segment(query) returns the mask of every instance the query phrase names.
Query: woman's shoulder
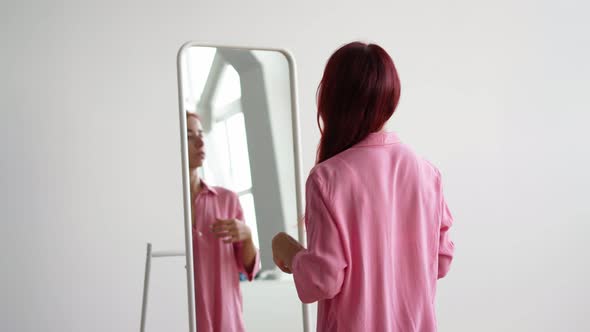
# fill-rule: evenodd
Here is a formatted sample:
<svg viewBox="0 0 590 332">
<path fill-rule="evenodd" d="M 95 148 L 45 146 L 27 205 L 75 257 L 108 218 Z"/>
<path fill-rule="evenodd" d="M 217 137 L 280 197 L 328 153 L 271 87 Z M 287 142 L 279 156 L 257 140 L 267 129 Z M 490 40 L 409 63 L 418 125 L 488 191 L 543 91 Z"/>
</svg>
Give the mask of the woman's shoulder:
<svg viewBox="0 0 590 332">
<path fill-rule="evenodd" d="M 309 174 L 310 179 L 311 177 L 321 180 L 325 178 L 329 178 L 336 173 L 338 173 L 346 163 L 340 156 L 341 155 L 336 155 L 320 163 L 315 165 L 311 170 Z"/>
<path fill-rule="evenodd" d="M 351 178 L 361 170 L 371 169 L 371 165 L 376 162 L 381 163 L 383 158 L 387 159 L 391 158 L 391 162 L 396 165 L 422 171 L 423 173 L 437 179 L 440 179 L 440 171 L 431 161 L 421 154 L 415 151 L 413 147 L 401 142 L 396 144 L 394 150 L 389 149 L 373 150 L 367 153 L 376 154 L 382 154 L 385 156 L 379 156 L 364 154 L 362 149 L 356 149 L 350 148 L 314 166 L 310 171 L 308 180 L 312 179 L 319 182 L 329 184 L 331 180 Z"/>
<path fill-rule="evenodd" d="M 237 199 L 238 197 L 237 193 L 227 188 L 219 186 L 215 186 L 211 188 L 213 188 L 217 195 L 218 196 L 225 199 Z"/>
<path fill-rule="evenodd" d="M 355 173 L 352 166 L 345 160 L 339 154 L 314 166 L 309 173 L 306 184 L 307 187 L 314 185 L 321 188 L 329 193 L 335 182 L 339 183 L 341 187 L 346 185 L 346 179 L 351 179 L 351 174 Z"/>
</svg>

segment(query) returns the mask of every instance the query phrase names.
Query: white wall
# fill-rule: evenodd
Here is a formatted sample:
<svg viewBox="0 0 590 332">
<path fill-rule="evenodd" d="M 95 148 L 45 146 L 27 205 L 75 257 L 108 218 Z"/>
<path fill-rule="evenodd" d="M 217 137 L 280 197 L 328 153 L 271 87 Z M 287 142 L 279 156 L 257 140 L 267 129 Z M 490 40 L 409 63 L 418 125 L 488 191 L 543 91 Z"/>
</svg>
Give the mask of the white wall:
<svg viewBox="0 0 590 332">
<path fill-rule="evenodd" d="M 303 324 L 301 320 L 301 307 L 294 284 L 291 280 L 275 280 L 273 281 L 267 280 L 248 283 L 241 283 L 242 287 L 245 326 L 247 331 L 267 331 L 300 332 L 303 328 Z"/>
<path fill-rule="evenodd" d="M 549 2 L 528 1 L 376 2 L 349 4 L 338 1 L 277 3 L 268 1 L 234 3 L 229 1 L 105 2 L 64 1 L 58 4 L 38 0 L 3 2 L 0 9 L 1 74 L 0 253 L 0 329 L 4 331 L 128 331 L 138 329 L 145 242 L 151 240 L 158 249 L 182 247 L 182 216 L 175 67 L 175 53 L 181 43 L 189 39 L 228 44 L 246 44 L 290 48 L 298 61 L 304 172 L 312 167 L 318 135 L 315 122 L 314 94 L 326 59 L 338 45 L 357 38 L 375 40 L 388 49 L 396 60 L 403 84 L 403 98 L 393 125 L 403 138 L 442 169 L 448 200 L 457 221 L 453 234 L 458 251 L 451 275 L 440 283 L 438 301 L 440 331 L 581 331 L 590 329 L 590 287 L 588 283 L 590 252 L 586 246 L 590 217 L 587 189 L 590 185 L 587 122 L 590 103 L 585 95 L 590 73 L 588 4 L 573 0 Z M 154 272 L 150 331 L 184 329 L 183 263 L 162 262 Z"/>
</svg>

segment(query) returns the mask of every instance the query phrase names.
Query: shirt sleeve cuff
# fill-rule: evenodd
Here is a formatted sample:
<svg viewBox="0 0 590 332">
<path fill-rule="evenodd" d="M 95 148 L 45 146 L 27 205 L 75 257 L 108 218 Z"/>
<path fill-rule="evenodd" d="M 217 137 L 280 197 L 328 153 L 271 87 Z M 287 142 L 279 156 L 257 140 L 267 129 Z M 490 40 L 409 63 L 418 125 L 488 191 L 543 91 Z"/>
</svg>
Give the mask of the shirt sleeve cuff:
<svg viewBox="0 0 590 332">
<path fill-rule="evenodd" d="M 305 251 L 307 251 L 307 249 L 304 249 L 297 252 L 292 259 L 291 264 L 291 271 L 295 276 L 296 270 L 297 272 L 300 268 L 300 258 Z"/>
<path fill-rule="evenodd" d="M 246 276 L 247 276 L 248 280 L 248 281 L 252 281 L 258 273 L 260 269 L 260 253 L 258 249 L 257 248 L 256 253 L 254 264 L 252 268 L 252 271 L 248 273 L 245 268 L 246 267 L 242 266 L 243 271 Z"/>
</svg>

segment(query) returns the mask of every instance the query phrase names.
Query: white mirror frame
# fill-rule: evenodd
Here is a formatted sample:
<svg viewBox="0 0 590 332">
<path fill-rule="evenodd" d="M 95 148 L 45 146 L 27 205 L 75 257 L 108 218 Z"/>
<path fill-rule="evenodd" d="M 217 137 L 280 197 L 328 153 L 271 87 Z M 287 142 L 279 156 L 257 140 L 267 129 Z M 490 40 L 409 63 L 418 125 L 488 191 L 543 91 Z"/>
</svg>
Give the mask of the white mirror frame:
<svg viewBox="0 0 590 332">
<path fill-rule="evenodd" d="M 179 105 L 180 135 L 182 167 L 184 219 L 187 281 L 189 332 L 196 332 L 194 285 L 192 238 L 190 188 L 190 181 L 188 164 L 186 110 L 182 88 L 185 70 L 182 59 L 190 47 L 210 47 L 279 52 L 285 56 L 289 65 L 293 137 L 293 145 L 295 177 L 296 198 L 298 221 L 298 239 L 305 247 L 306 241 L 303 223 L 299 222 L 303 216 L 303 200 L 300 149 L 300 138 L 296 67 L 294 58 L 290 52 L 284 49 L 227 45 L 214 45 L 192 41 L 188 41 L 179 49 L 177 56 L 177 70 Z M 309 305 L 302 303 L 303 332 L 310 332 Z"/>
</svg>

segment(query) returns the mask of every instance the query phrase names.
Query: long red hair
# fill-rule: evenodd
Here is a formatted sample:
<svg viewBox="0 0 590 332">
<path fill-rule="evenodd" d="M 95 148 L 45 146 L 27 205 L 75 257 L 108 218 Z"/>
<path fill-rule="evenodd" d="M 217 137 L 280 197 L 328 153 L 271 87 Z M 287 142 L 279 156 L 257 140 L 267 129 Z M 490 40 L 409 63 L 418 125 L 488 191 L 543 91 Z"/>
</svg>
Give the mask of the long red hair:
<svg viewBox="0 0 590 332">
<path fill-rule="evenodd" d="M 351 147 L 365 138 L 371 133 L 382 129 L 387 120 L 392 116 L 399 102 L 401 88 L 398 74 L 393 61 L 386 51 L 376 44 L 367 44 L 360 42 L 353 42 L 343 46 L 334 53 L 328 61 L 317 93 L 318 104 L 317 119 L 321 134 L 316 162 L 320 163 Z"/>
</svg>

